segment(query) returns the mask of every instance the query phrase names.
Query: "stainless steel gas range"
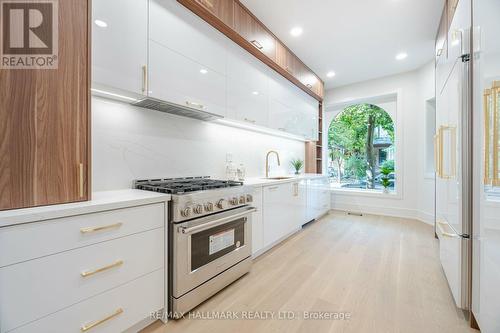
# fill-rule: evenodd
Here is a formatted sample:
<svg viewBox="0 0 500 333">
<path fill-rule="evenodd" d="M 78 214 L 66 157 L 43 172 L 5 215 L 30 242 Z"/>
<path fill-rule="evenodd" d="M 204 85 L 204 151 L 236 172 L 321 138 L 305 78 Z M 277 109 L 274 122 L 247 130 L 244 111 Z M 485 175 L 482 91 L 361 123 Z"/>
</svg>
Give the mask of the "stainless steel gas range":
<svg viewBox="0 0 500 333">
<path fill-rule="evenodd" d="M 169 261 L 169 312 L 173 314 L 187 312 L 225 287 L 249 271 L 251 266 L 251 226 L 252 214 L 256 209 L 250 206 L 253 200 L 251 187 L 243 186 L 242 182 L 213 180 L 208 177 L 193 177 L 191 178 L 181 178 L 137 180 L 134 186 L 139 189 L 172 194 L 172 198 L 169 209 Z"/>
</svg>

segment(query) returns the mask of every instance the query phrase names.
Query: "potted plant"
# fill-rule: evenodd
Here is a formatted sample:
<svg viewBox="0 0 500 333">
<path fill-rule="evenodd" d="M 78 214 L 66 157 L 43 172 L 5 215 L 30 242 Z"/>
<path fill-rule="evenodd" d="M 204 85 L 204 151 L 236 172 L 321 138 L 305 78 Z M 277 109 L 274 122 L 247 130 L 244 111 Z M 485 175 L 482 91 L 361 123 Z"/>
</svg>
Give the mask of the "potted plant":
<svg viewBox="0 0 500 333">
<path fill-rule="evenodd" d="M 295 174 L 297 175 L 299 174 L 301 169 L 302 169 L 304 164 L 303 160 L 299 159 L 292 159 L 291 162 L 291 164 L 295 170 Z"/>
<path fill-rule="evenodd" d="M 387 160 L 381 165 L 380 170 L 381 175 L 382 173 L 381 182 L 382 186 L 384 187 L 383 192 L 387 194 L 388 192 L 389 194 L 389 187 L 391 183 L 390 175 L 393 174 L 394 170 L 394 161 L 392 160 Z"/>
</svg>

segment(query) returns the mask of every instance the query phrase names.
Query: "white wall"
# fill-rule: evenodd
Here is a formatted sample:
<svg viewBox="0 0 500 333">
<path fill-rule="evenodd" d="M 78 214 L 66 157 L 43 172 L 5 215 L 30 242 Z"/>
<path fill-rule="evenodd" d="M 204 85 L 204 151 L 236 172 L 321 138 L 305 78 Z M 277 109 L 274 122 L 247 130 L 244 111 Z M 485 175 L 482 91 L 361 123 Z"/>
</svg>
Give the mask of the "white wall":
<svg viewBox="0 0 500 333">
<path fill-rule="evenodd" d="M 336 192 L 332 194 L 332 208 L 342 210 L 416 218 L 428 223 L 433 223 L 434 205 L 434 180 L 425 176 L 425 102 L 434 96 L 434 65 L 431 63 L 418 70 L 406 73 L 359 83 L 326 91 L 325 98 L 326 111 L 329 105 L 333 105 L 354 100 L 385 95 L 398 92 L 399 96 L 398 111 L 397 109 L 399 128 L 395 131 L 401 131 L 402 160 L 399 164 L 402 169 L 402 186 L 398 191 L 399 197 L 377 194 L 359 194 Z"/>
<path fill-rule="evenodd" d="M 92 97 L 92 181 L 93 191 L 97 191 L 130 188 L 134 179 L 160 177 L 209 176 L 221 178 L 225 178 L 225 169 L 226 153 L 231 152 L 235 162 L 245 164 L 248 178 L 264 176 L 265 170 L 265 153 L 272 148 L 280 153 L 282 167 L 278 167 L 272 156 L 274 166 L 272 171 L 276 174 L 290 172 L 290 158 L 305 158 L 305 146 L 303 142 L 197 120 L 175 116 L 155 111 L 135 107 L 123 103 L 97 97 Z"/>
</svg>

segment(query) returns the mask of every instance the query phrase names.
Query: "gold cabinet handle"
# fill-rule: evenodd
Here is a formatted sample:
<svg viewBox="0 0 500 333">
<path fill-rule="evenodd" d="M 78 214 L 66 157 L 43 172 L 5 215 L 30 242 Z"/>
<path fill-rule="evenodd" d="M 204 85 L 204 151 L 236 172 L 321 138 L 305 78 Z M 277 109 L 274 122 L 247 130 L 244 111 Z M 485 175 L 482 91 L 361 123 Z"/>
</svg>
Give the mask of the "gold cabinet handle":
<svg viewBox="0 0 500 333">
<path fill-rule="evenodd" d="M 78 170 L 78 178 L 79 196 L 80 198 L 84 197 L 84 167 L 83 163 L 79 163 Z"/>
<path fill-rule="evenodd" d="M 484 170 L 483 183 L 486 185 L 491 185 L 492 181 L 490 174 L 490 169 L 491 171 L 490 164 L 490 116 L 491 118 L 490 109 L 491 93 L 491 89 L 485 89 L 483 96 L 484 125 L 484 154 L 483 158 L 484 166 Z"/>
<path fill-rule="evenodd" d="M 434 136 L 434 159 L 435 171 L 436 175 L 440 175 L 439 164 L 439 135 L 437 134 L 435 135 Z"/>
<path fill-rule="evenodd" d="M 125 311 L 121 308 L 118 308 L 114 313 L 104 318 L 91 323 L 82 325 L 81 330 L 83 332 L 85 332 L 115 317 L 123 313 Z"/>
<path fill-rule="evenodd" d="M 456 175 L 456 127 L 452 126 L 440 126 L 438 133 L 438 177 L 445 179 L 453 179 Z M 451 160 L 449 164 L 451 169 L 449 174 L 445 174 L 443 166 L 444 162 L 444 143 L 443 136 L 445 131 L 450 131 L 450 144 Z"/>
<path fill-rule="evenodd" d="M 145 94 L 147 93 L 148 81 L 148 76 L 147 65 L 143 65 L 142 68 L 142 93 Z"/>
<path fill-rule="evenodd" d="M 199 103 L 192 102 L 188 101 L 186 101 L 186 105 L 188 106 L 195 107 L 202 110 L 205 109 L 205 106 Z"/>
<path fill-rule="evenodd" d="M 251 42 L 254 46 L 260 50 L 264 48 L 263 47 L 257 40 L 252 40 Z"/>
<path fill-rule="evenodd" d="M 88 277 L 101 272 L 106 271 L 113 268 L 123 265 L 123 260 L 119 260 L 109 265 L 93 270 L 81 272 L 81 276 L 84 277 Z"/>
<path fill-rule="evenodd" d="M 103 226 L 92 227 L 86 228 L 81 228 L 80 231 L 82 234 L 91 233 L 95 232 L 109 229 L 113 229 L 121 227 L 124 224 L 121 222 Z"/>
<path fill-rule="evenodd" d="M 500 185 L 499 170 L 499 164 L 498 166 L 499 158 L 499 127 L 498 100 L 498 96 L 500 93 L 500 81 L 494 81 L 491 91 L 492 97 L 491 102 L 493 121 L 493 132 L 492 157 L 493 166 L 492 171 L 492 185 L 496 186 Z"/>
</svg>

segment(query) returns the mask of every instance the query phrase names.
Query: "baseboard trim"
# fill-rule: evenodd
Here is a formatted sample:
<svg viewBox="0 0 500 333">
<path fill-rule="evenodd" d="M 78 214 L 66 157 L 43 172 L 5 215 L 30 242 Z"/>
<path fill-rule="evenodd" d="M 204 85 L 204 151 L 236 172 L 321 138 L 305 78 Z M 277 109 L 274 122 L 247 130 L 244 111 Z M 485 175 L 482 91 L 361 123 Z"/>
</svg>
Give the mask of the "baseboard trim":
<svg viewBox="0 0 500 333">
<path fill-rule="evenodd" d="M 434 225 L 434 219 L 433 215 L 426 212 L 421 211 L 412 209 L 400 208 L 392 208 L 388 209 L 388 207 L 360 205 L 342 204 L 332 205 L 332 210 L 358 213 L 392 217 L 403 218 L 417 220 L 426 224 L 430 225 Z"/>
</svg>

